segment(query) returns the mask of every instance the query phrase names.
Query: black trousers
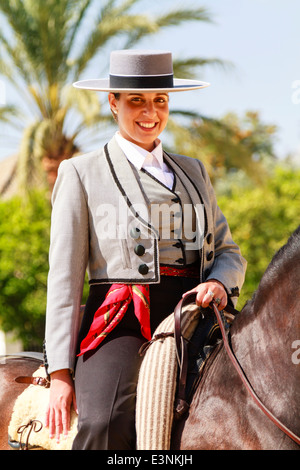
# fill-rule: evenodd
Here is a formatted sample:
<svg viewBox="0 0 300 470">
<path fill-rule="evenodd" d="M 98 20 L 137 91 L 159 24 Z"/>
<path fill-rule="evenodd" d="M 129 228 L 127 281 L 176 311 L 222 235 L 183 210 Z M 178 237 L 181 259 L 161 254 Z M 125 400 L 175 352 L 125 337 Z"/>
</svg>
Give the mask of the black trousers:
<svg viewBox="0 0 300 470">
<path fill-rule="evenodd" d="M 142 358 L 138 354 L 140 347 L 147 340 L 141 335 L 139 322 L 134 314 L 132 302 L 123 319 L 100 345 L 97 349 L 89 352 L 78 358 L 75 373 L 75 385 L 77 404 L 79 412 L 78 421 L 78 433 L 73 444 L 73 450 L 134 450 L 136 446 L 135 419 L 135 403 L 138 374 Z M 150 311 L 151 329 L 153 333 L 160 322 L 172 312 L 184 293 L 197 285 L 199 281 L 196 279 L 162 276 L 160 284 L 150 286 Z M 87 334 L 95 312 L 102 303 L 110 285 L 91 286 L 79 337 L 79 343 Z"/>
</svg>

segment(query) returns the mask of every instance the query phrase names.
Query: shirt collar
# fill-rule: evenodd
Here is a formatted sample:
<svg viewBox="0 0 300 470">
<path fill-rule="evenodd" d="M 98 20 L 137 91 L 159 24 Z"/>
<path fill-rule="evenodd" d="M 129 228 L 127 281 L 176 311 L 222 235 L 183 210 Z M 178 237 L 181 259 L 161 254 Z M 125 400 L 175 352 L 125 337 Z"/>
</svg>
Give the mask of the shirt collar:
<svg viewBox="0 0 300 470">
<path fill-rule="evenodd" d="M 152 160 L 151 155 L 153 155 L 157 160 L 161 168 L 163 168 L 163 153 L 162 144 L 160 139 L 156 139 L 155 143 L 155 147 L 151 153 L 141 147 L 129 141 L 122 136 L 118 130 L 115 135 L 115 136 L 119 145 L 125 154 L 127 158 L 136 168 L 140 170 L 145 164 L 149 164 Z"/>
</svg>

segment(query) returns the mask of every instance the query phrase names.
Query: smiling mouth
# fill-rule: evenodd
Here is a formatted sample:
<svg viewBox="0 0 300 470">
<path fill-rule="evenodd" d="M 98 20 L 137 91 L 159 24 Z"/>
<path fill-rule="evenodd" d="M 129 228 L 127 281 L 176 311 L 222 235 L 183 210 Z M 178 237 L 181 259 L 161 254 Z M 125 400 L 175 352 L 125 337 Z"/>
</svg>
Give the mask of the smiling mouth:
<svg viewBox="0 0 300 470">
<path fill-rule="evenodd" d="M 146 129 L 152 129 L 156 127 L 158 123 L 153 122 L 151 123 L 141 122 L 137 122 L 137 123 L 141 128 Z"/>
</svg>

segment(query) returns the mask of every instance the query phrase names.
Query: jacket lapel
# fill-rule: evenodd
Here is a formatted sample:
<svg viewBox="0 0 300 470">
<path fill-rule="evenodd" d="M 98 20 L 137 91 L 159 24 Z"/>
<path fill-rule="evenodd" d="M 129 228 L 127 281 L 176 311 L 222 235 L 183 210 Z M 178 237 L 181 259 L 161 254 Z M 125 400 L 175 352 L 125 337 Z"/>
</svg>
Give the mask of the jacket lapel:
<svg viewBox="0 0 300 470">
<path fill-rule="evenodd" d="M 199 178 L 197 183 L 194 179 L 195 175 L 193 171 L 184 170 L 176 161 L 171 155 L 164 153 L 164 159 L 178 176 L 186 188 L 193 203 L 196 214 L 199 234 L 202 234 L 201 238 L 204 236 L 207 230 L 207 215 L 205 205 L 205 201 L 199 189 Z"/>
<path fill-rule="evenodd" d="M 133 171 L 133 170 L 128 160 L 118 144 L 114 136 L 105 148 L 105 155 L 113 177 L 119 190 L 133 214 L 142 222 L 146 224 L 148 228 L 153 229 L 150 224 L 150 216 L 148 206 L 143 193 Z"/>
</svg>

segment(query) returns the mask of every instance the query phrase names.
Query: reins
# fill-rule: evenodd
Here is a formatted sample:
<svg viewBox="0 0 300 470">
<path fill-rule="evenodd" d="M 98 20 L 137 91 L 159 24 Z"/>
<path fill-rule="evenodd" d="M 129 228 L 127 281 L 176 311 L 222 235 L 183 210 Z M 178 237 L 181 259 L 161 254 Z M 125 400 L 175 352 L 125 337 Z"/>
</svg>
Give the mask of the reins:
<svg viewBox="0 0 300 470">
<path fill-rule="evenodd" d="M 195 302 L 196 294 L 192 293 L 187 296 L 179 302 L 174 311 L 175 321 L 175 333 L 177 354 L 179 359 L 180 369 L 180 373 L 177 398 L 175 405 L 175 411 L 179 417 L 186 411 L 189 405 L 185 402 L 185 390 L 187 371 L 187 364 L 188 360 L 184 338 L 182 338 L 180 324 L 181 310 L 184 304 Z M 230 360 L 247 390 L 257 405 L 272 422 L 291 439 L 299 445 L 300 445 L 300 437 L 295 434 L 270 412 L 257 396 L 236 358 L 230 346 L 221 315 L 216 304 L 213 300 L 211 304 L 212 305 L 222 336 L 224 346 Z M 235 313 L 234 309 L 229 308 L 230 313 Z"/>
</svg>

